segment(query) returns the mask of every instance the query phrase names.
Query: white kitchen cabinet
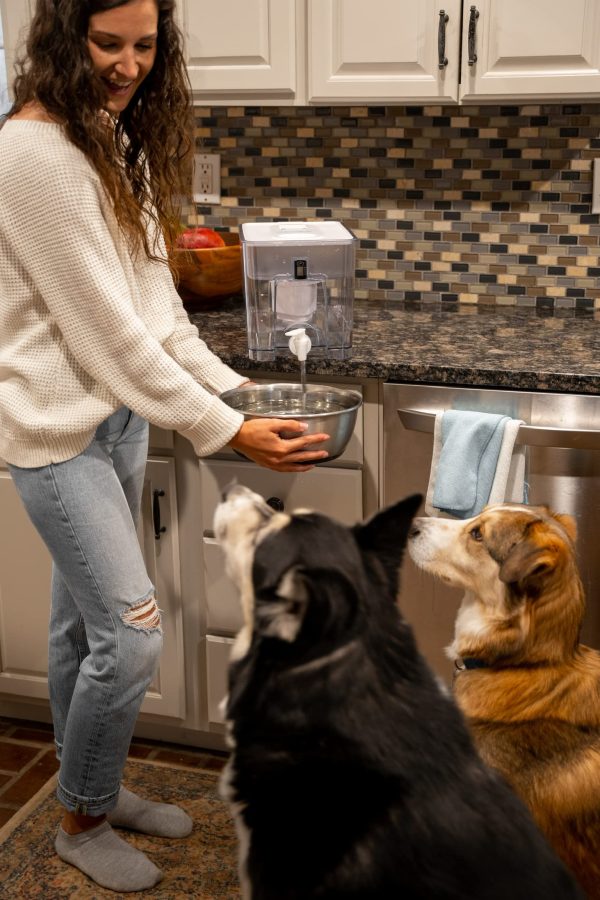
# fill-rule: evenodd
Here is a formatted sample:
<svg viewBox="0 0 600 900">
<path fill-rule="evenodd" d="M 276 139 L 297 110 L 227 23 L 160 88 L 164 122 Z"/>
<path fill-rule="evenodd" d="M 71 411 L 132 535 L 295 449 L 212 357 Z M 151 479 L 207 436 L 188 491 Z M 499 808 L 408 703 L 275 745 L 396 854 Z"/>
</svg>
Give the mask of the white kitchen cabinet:
<svg viewBox="0 0 600 900">
<path fill-rule="evenodd" d="M 47 680 L 48 654 L 47 650 L 50 596 L 51 559 L 44 544 L 27 515 L 8 471 L 0 466 L 0 646 L 0 694 L 8 694 L 15 697 L 44 698 L 48 697 Z"/>
<path fill-rule="evenodd" d="M 308 96 L 311 103 L 347 100 L 367 102 L 457 102 L 458 96 L 460 19 L 461 0 L 438 2 L 431 0 L 371 0 L 367 5 L 361 0 L 308 0 Z M 438 46 L 440 37 L 446 48 L 445 54 Z"/>
<path fill-rule="evenodd" d="M 27 516 L 8 471 L 0 466 L 0 507 L 2 514 L 0 525 L 0 693 L 3 699 L 44 700 L 48 697 L 47 677 L 48 661 L 47 645 L 50 602 L 51 559 L 43 542 Z M 182 603 L 180 583 L 179 546 L 174 459 L 150 456 L 147 466 L 139 534 L 150 577 L 155 586 L 162 617 L 164 640 L 160 668 L 145 697 L 141 712 L 172 718 L 182 718 L 185 714 Z"/>
<path fill-rule="evenodd" d="M 197 96 L 209 95 L 223 102 L 237 102 L 256 93 L 284 101 L 294 98 L 296 91 L 297 65 L 296 60 L 296 0 L 230 0 L 226 3 L 216 4 L 210 0 L 179 0 L 180 23 L 185 37 L 185 52 L 192 89 Z"/>
<path fill-rule="evenodd" d="M 308 0 L 308 94 L 310 103 L 345 100 L 374 102 L 473 103 L 494 100 L 594 99 L 600 96 L 600 2 L 594 0 L 484 0 L 462 3 L 462 37 L 460 0 L 436 3 L 425 0 L 371 0 L 367 8 L 358 0 Z M 445 50 L 442 54 L 438 41 L 445 19 Z"/>
<path fill-rule="evenodd" d="M 463 24 L 461 100 L 473 102 L 531 98 L 563 100 L 567 98 L 592 99 L 600 97 L 600 2 L 594 0 L 481 0 L 474 4 L 465 3 Z"/>
<path fill-rule="evenodd" d="M 284 105 L 336 103 L 474 103 L 486 101 L 594 99 L 600 97 L 600 0 L 481 0 L 477 4 L 455 0 L 435 3 L 430 0 L 372 0 L 367 6 L 360 0 L 259 0 L 246 4 L 250 23 L 239 14 L 236 0 L 221 12 L 202 0 L 184 0 L 184 27 L 188 33 L 188 62 L 196 99 L 217 105 L 254 102 Z M 287 68 L 278 65 L 274 46 L 286 48 Z"/>
<path fill-rule="evenodd" d="M 185 697 L 182 596 L 180 578 L 179 541 L 175 473 L 175 463 L 172 458 L 151 457 L 147 461 L 141 514 L 138 532 L 149 576 L 156 589 L 156 595 L 161 614 L 163 633 L 163 648 L 158 672 L 147 691 L 141 712 L 176 718 L 185 717 Z"/>
<path fill-rule="evenodd" d="M 220 636 L 208 635 L 206 641 L 207 700 L 208 720 L 211 725 L 224 725 L 223 705 L 226 695 L 230 654 L 234 643 L 234 639 Z"/>
</svg>

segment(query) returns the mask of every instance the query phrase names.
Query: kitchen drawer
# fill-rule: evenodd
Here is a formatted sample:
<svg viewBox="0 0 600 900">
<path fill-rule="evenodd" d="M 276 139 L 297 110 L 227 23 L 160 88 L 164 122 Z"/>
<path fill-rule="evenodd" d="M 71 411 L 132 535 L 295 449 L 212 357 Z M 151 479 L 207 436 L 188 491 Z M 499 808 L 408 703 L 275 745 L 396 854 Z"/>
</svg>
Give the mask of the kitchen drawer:
<svg viewBox="0 0 600 900">
<path fill-rule="evenodd" d="M 349 466 L 362 466 L 364 459 L 364 445 L 363 432 L 364 424 L 363 405 L 358 410 L 353 433 L 344 451 L 340 456 L 328 463 L 320 464 L 328 467 Z M 239 456 L 230 448 L 226 447 L 214 454 L 220 458 L 229 458 L 239 460 Z M 334 387 L 343 388 L 356 391 L 363 395 L 363 387 L 359 384 L 334 383 Z M 256 383 L 274 383 L 272 378 L 269 382 L 265 379 L 255 378 Z M 283 383 L 290 380 L 280 377 L 276 383 Z M 308 387 L 310 388 L 310 381 Z"/>
<path fill-rule="evenodd" d="M 212 536 L 214 512 L 221 499 L 224 489 L 234 481 L 244 485 L 266 499 L 277 497 L 283 502 L 285 510 L 292 511 L 299 508 L 315 510 L 328 514 L 345 524 L 351 525 L 362 519 L 362 471 L 357 469 L 336 469 L 317 467 L 306 473 L 279 473 L 250 463 L 211 459 L 199 461 L 201 484 L 201 504 L 204 535 Z"/>
<path fill-rule="evenodd" d="M 227 676 L 230 653 L 234 642 L 233 639 L 212 635 L 206 635 L 206 675 L 208 710 L 208 719 L 211 724 L 224 724 L 224 719 L 221 709 L 222 702 L 227 693 L 228 676 Z"/>
<path fill-rule="evenodd" d="M 241 628 L 243 621 L 239 596 L 239 592 L 225 572 L 224 555 L 222 550 L 214 538 L 204 537 L 203 542 L 204 566 L 204 574 L 207 605 L 207 630 L 211 632 L 224 633 L 236 633 Z"/>
</svg>

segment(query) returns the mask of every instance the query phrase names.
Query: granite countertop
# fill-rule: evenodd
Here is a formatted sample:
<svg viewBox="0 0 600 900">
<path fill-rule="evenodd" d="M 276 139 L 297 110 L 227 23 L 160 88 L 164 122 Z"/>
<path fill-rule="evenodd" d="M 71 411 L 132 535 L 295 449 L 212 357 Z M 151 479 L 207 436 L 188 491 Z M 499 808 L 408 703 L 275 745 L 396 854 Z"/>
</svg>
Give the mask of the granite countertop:
<svg viewBox="0 0 600 900">
<path fill-rule="evenodd" d="M 308 356 L 306 374 L 380 379 L 397 382 L 445 384 L 592 394 L 600 394 L 600 310 L 550 309 L 379 301 L 356 301 L 354 311 L 353 347 L 348 360 L 331 360 Z M 235 370 L 294 374 L 298 372 L 298 362 L 289 355 L 278 356 L 273 362 L 256 362 L 249 359 L 245 326 L 245 310 L 242 298 L 231 298 L 214 308 L 187 312 L 210 348 Z"/>
</svg>

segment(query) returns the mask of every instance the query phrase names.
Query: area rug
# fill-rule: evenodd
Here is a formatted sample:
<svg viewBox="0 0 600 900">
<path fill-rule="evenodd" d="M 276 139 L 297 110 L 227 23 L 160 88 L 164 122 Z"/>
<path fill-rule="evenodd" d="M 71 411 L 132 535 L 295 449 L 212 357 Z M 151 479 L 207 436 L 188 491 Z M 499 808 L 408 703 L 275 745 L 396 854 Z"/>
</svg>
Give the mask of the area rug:
<svg viewBox="0 0 600 900">
<path fill-rule="evenodd" d="M 62 810 L 55 797 L 56 775 L 0 830 L 0 897 L 12 900 L 114 900 L 121 897 L 132 898 L 143 896 L 157 900 L 170 900 L 226 898 L 233 900 L 240 897 L 236 867 L 236 840 L 234 826 L 227 807 L 218 796 L 218 774 L 169 766 L 159 762 L 129 760 L 122 780 L 127 787 L 151 799 L 177 803 L 194 819 L 194 829 L 190 836 L 181 840 L 149 837 L 122 830 L 118 832 L 129 842 L 147 854 L 164 873 L 163 879 L 154 889 L 141 893 L 116 893 L 97 886 L 74 868 L 61 861 L 53 851 L 54 837 Z"/>
</svg>

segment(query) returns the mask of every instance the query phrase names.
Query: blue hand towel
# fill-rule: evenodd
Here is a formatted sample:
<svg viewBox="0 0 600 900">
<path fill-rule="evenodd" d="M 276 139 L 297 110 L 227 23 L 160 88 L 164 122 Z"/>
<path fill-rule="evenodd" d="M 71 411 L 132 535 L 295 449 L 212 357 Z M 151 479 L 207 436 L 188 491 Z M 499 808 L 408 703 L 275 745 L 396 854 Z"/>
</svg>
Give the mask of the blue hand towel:
<svg viewBox="0 0 600 900">
<path fill-rule="evenodd" d="M 511 420 L 506 415 L 454 410 L 448 410 L 442 416 L 441 447 L 433 496 L 433 506 L 442 511 L 457 518 L 468 518 L 478 514 L 488 502 L 495 475 L 506 423 Z"/>
</svg>

